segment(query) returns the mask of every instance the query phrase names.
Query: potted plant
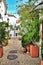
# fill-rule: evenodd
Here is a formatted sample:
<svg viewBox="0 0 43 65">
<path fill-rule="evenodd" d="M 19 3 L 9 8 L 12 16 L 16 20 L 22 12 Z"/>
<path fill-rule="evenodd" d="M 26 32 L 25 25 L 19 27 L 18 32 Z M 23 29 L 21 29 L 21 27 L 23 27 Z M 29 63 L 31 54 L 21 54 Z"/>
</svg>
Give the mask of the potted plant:
<svg viewBox="0 0 43 65">
<path fill-rule="evenodd" d="M 7 39 L 6 38 L 6 33 L 9 32 L 5 30 L 8 29 L 9 24 L 7 23 L 9 22 L 3 22 L 5 21 L 1 22 L 0 23 L 0 59 L 3 55 L 3 48 L 2 44 L 3 40 Z"/>
<path fill-rule="evenodd" d="M 39 31 L 37 31 L 35 35 L 34 33 L 33 40 L 34 41 L 32 46 L 31 44 L 30 47 L 30 53 L 31 57 L 38 57 L 39 55 L 39 47 L 35 44 L 34 43 L 37 42 L 37 44 L 40 38 L 39 33 Z"/>
<path fill-rule="evenodd" d="M 22 47 L 22 49 L 21 49 L 23 53 L 26 53 L 27 51 L 26 47 Z"/>
<path fill-rule="evenodd" d="M 34 58 L 39 56 L 39 49 L 37 45 L 31 45 L 30 48 L 30 53 L 31 57 L 35 57 Z"/>
<path fill-rule="evenodd" d="M 6 46 L 8 43 L 9 32 L 8 28 L 10 27 L 8 22 L 1 22 L 3 23 L 2 26 L 4 29 L 2 31 L 2 46 Z"/>
<path fill-rule="evenodd" d="M 2 46 L 6 46 L 8 43 L 8 39 L 4 39 L 2 43 Z"/>
<path fill-rule="evenodd" d="M 32 41 L 32 37 L 30 36 L 29 38 L 29 33 L 26 33 L 22 38 L 22 47 L 24 47 L 29 53 L 30 49 L 30 44 L 34 44 L 30 41 Z"/>
<path fill-rule="evenodd" d="M 25 47 L 27 48 L 27 52 L 30 52 L 30 46 L 34 44 L 33 43 L 32 41 Z"/>
<path fill-rule="evenodd" d="M 24 36 L 23 36 L 21 41 L 22 45 L 22 52 L 26 53 L 27 49 L 26 50 L 26 45 L 23 44 L 27 42 L 24 42 L 24 38 L 23 40 Z"/>
<path fill-rule="evenodd" d="M 18 11 L 21 16 L 20 18 L 21 22 L 20 27 L 20 35 L 21 35 L 23 39 L 22 40 L 22 47 L 26 47 L 24 48 L 28 47 L 26 48 L 29 49 L 29 44 L 30 46 L 31 41 L 35 41 L 35 42 L 39 41 L 40 36 L 39 33 L 40 28 L 40 24 L 37 14 L 39 12 L 35 11 L 33 14 L 33 12 L 31 13 L 27 12 L 31 9 L 27 10 L 26 6 L 21 8 L 20 9 L 19 11 Z M 34 47 L 33 44 L 32 47 Z M 26 13 L 26 14 L 25 15 L 25 13 Z M 36 45 L 35 44 L 35 46 L 36 46 Z M 31 50 L 31 49 L 30 48 L 30 50 Z M 29 51 L 29 50 L 28 49 L 28 51 Z"/>
<path fill-rule="evenodd" d="M 40 25 L 35 21 L 31 21 L 33 22 L 29 23 L 28 22 L 29 26 L 29 30 L 28 27 L 26 28 L 20 27 L 23 29 L 21 29 L 19 34 L 22 36 L 22 47 L 26 47 L 25 48 L 27 47 L 28 50 L 26 51 L 29 51 L 29 45 L 30 45 L 32 41 L 36 41 L 34 42 L 39 41 L 39 37 L 40 39 L 39 34 L 39 29 L 38 25 Z M 25 23 L 23 24 L 25 25 Z M 27 24 L 26 27 L 27 26 L 28 26 Z M 26 21 L 26 23 L 27 23 L 27 22 Z M 25 31 L 26 30 L 28 31 Z M 32 42 L 32 44 L 33 44 L 33 43 Z"/>
</svg>

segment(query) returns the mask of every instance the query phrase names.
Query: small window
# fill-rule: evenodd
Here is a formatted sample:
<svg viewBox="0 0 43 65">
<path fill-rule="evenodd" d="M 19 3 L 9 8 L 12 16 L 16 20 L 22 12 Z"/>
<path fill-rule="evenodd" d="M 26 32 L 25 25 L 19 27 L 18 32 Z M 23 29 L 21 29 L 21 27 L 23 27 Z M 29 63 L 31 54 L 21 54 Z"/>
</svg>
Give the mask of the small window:
<svg viewBox="0 0 43 65">
<path fill-rule="evenodd" d="M 3 20 L 3 17 L 0 18 Z"/>
<path fill-rule="evenodd" d="M 12 36 L 12 34 L 9 35 Z"/>
<path fill-rule="evenodd" d="M 6 16 L 6 13 L 5 14 Z"/>
<path fill-rule="evenodd" d="M 0 20 L 1 18 L 1 13 L 0 15 Z"/>
<path fill-rule="evenodd" d="M 9 18 L 7 18 L 7 21 L 9 21 Z"/>
</svg>

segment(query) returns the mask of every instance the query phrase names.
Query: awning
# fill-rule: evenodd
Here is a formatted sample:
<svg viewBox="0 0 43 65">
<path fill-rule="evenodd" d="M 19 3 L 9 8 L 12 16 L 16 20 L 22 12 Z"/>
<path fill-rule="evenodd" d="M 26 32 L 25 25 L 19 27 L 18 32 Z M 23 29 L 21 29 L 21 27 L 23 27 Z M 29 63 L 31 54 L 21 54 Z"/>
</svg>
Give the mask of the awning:
<svg viewBox="0 0 43 65">
<path fill-rule="evenodd" d="M 40 3 L 33 8 L 30 12 L 43 9 L 43 2 Z"/>
</svg>

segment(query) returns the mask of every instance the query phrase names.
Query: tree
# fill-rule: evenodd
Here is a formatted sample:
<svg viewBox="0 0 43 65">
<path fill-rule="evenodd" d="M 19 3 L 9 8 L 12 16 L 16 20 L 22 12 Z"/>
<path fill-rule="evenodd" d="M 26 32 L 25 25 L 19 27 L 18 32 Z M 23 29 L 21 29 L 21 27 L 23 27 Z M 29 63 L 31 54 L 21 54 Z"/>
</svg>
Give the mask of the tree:
<svg viewBox="0 0 43 65">
<path fill-rule="evenodd" d="M 40 22 L 39 22 L 39 14 L 38 14 L 39 12 L 38 11 L 35 11 L 34 13 L 33 12 L 31 13 L 29 12 L 31 10 L 31 8 L 33 8 L 36 5 L 32 3 L 32 0 L 29 0 L 29 2 L 27 4 L 22 4 L 22 5 L 21 4 L 17 14 L 18 13 L 20 15 L 21 25 L 20 25 L 20 33 L 19 33 L 22 36 L 22 46 L 25 46 L 28 45 L 31 41 L 39 41 L 40 35 L 39 35 L 39 26 L 40 26 Z M 36 2 L 36 1 L 34 0 Z M 31 3 L 32 3 L 32 4 Z"/>
</svg>

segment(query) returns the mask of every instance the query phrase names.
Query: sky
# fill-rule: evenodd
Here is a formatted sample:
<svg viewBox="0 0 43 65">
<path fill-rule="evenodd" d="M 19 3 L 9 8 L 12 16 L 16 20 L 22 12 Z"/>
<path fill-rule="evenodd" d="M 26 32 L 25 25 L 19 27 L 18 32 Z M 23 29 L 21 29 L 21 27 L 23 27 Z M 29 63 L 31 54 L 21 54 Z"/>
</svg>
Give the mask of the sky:
<svg viewBox="0 0 43 65">
<path fill-rule="evenodd" d="M 16 16 L 18 16 L 17 11 L 16 5 L 20 4 L 20 2 L 17 3 L 16 1 L 18 0 L 6 0 L 7 6 L 8 8 L 7 13 L 12 14 Z M 23 0 L 24 3 L 28 1 L 29 0 Z M 16 14 L 15 15 L 15 13 L 16 13 Z"/>
</svg>

